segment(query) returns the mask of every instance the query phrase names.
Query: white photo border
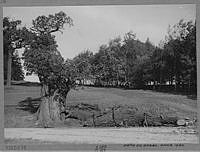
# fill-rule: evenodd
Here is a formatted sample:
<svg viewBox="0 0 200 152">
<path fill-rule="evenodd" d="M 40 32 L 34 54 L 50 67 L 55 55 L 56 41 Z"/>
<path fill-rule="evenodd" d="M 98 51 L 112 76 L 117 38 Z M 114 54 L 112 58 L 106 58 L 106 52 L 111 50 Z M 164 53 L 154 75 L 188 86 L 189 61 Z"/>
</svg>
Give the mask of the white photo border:
<svg viewBox="0 0 200 152">
<path fill-rule="evenodd" d="M 197 38 L 197 90 L 200 90 L 200 78 L 199 74 L 200 70 L 200 32 L 200 1 L 198 0 L 142 0 L 0 0 L 0 15 L 3 20 L 3 7 L 9 7 L 13 6 L 20 7 L 18 6 L 24 7 L 29 6 L 70 6 L 93 5 L 153 5 L 160 4 L 158 5 L 167 4 L 196 4 L 196 14 L 197 32 L 196 30 Z M 99 145 L 87 144 L 79 144 L 81 145 L 73 144 L 67 144 L 35 145 L 21 145 L 13 144 L 5 145 L 4 142 L 4 101 L 3 66 L 3 33 L 0 29 L 0 49 L 1 47 L 0 56 L 0 94 L 1 92 L 0 99 L 0 150 L 10 150 L 14 148 L 17 148 L 12 150 L 60 150 L 83 151 L 95 151 L 95 147 Z M 153 150 L 151 151 L 158 150 L 186 150 L 195 151 L 200 149 L 200 143 L 198 144 L 183 144 L 183 146 L 178 147 L 174 146 L 164 148 L 159 146 L 159 144 L 155 147 L 147 147 L 137 148 L 132 146 L 126 147 L 122 144 L 114 145 L 116 144 L 111 144 L 107 145 L 107 150 L 121 151 L 132 150 Z M 199 121 L 200 119 L 200 91 L 197 91 L 198 118 Z M 200 133 L 200 124 L 198 120 L 198 129 Z M 1 21 L 1 29 L 3 29 L 3 24 Z"/>
</svg>

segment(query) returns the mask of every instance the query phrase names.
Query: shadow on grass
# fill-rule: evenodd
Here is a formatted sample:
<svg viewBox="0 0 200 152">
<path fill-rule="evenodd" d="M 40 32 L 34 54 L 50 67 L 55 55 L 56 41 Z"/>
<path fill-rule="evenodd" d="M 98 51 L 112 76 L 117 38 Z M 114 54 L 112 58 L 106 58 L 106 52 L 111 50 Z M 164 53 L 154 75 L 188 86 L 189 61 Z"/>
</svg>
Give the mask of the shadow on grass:
<svg viewBox="0 0 200 152">
<path fill-rule="evenodd" d="M 152 90 L 156 92 L 167 93 L 175 95 L 182 95 L 187 97 L 188 99 L 197 100 L 197 93 L 181 92 L 176 91 L 172 91 L 158 90 Z"/>
<path fill-rule="evenodd" d="M 41 98 L 33 98 L 29 97 L 24 100 L 19 102 L 17 108 L 17 109 L 21 109 L 22 110 L 27 111 L 33 114 L 33 113 L 37 112 L 38 109 L 41 101 Z"/>
<path fill-rule="evenodd" d="M 183 91 L 185 92 L 181 91 L 167 90 L 162 90 L 154 89 L 156 90 L 152 89 L 138 88 L 122 88 L 120 89 L 127 90 L 145 90 L 149 91 L 147 90 L 160 93 L 165 93 L 175 95 L 182 95 L 187 97 L 188 99 L 197 100 L 197 92 L 187 92 Z"/>
<path fill-rule="evenodd" d="M 84 86 L 87 87 L 102 88 L 117 88 L 123 90 L 147 90 L 156 92 L 161 93 L 166 93 L 176 95 L 182 95 L 187 97 L 188 99 L 197 100 L 197 92 L 196 88 L 192 90 L 188 91 L 181 89 L 183 90 L 177 90 L 176 92 L 172 86 L 171 87 L 171 88 L 167 86 L 169 88 L 163 88 L 159 89 L 159 87 L 156 87 L 154 90 L 151 85 L 151 87 L 137 87 L 121 86 L 110 86 L 96 85 L 98 86 L 93 85 L 78 85 L 84 89 Z"/>
</svg>

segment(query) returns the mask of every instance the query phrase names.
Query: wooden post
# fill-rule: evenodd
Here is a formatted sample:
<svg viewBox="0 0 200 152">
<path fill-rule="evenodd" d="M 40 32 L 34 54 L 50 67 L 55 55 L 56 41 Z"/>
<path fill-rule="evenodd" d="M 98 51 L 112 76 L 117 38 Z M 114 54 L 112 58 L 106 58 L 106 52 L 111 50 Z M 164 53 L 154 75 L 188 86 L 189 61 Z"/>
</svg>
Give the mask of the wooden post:
<svg viewBox="0 0 200 152">
<path fill-rule="evenodd" d="M 143 125 L 144 127 L 148 127 L 147 116 L 146 112 L 145 114 L 144 112 L 144 120 Z"/>
<path fill-rule="evenodd" d="M 116 124 L 114 111 L 114 107 L 112 107 L 112 119 L 114 123 L 115 126 L 118 126 Z"/>
<path fill-rule="evenodd" d="M 95 120 L 95 114 L 93 112 L 92 116 L 93 120 L 93 126 L 96 127 Z"/>
</svg>

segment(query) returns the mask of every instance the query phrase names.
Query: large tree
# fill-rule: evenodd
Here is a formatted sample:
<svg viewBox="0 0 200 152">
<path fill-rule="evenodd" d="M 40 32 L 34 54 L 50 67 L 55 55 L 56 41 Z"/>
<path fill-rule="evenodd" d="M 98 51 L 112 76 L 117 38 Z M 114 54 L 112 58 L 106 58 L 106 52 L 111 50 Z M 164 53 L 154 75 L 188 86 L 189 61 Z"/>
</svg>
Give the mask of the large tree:
<svg viewBox="0 0 200 152">
<path fill-rule="evenodd" d="M 69 91 L 72 84 L 72 79 L 66 74 L 65 67 L 66 65 L 63 58 L 57 48 L 57 44 L 55 40 L 54 32 L 62 31 L 64 29 L 64 25 L 67 24 L 71 26 L 73 25 L 72 19 L 63 12 L 60 12 L 53 15 L 43 16 L 45 15 L 39 16 L 33 21 L 33 25 L 31 29 L 30 29 L 32 41 L 31 40 L 25 49 L 23 56 L 24 56 L 24 65 L 29 74 L 33 73 L 38 75 L 42 87 L 41 90 L 42 102 L 38 110 L 38 115 L 39 123 L 47 127 L 55 122 L 61 122 L 62 120 L 61 113 L 64 113 L 66 106 L 66 96 Z"/>
<path fill-rule="evenodd" d="M 169 28 L 168 32 L 167 41 L 165 45 L 164 46 L 164 57 L 167 64 L 168 62 L 169 69 L 171 69 L 171 76 L 175 83 L 175 90 L 178 90 L 177 91 L 181 89 L 180 87 L 182 87 L 187 84 L 190 89 L 191 85 L 195 86 L 196 84 L 196 25 L 191 21 L 185 22 L 184 20 L 180 20 L 178 23 L 173 26 Z"/>
</svg>

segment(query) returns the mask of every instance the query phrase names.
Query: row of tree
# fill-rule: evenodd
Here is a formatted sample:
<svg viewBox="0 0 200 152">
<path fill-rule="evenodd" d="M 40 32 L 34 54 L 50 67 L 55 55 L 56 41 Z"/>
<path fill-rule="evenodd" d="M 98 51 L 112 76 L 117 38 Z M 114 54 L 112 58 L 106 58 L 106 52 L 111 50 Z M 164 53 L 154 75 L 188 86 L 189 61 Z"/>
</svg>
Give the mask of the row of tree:
<svg viewBox="0 0 200 152">
<path fill-rule="evenodd" d="M 185 22 L 184 20 L 180 20 L 177 24 L 171 27 L 169 25 L 168 33 L 164 42 L 160 43 L 159 47 L 154 46 L 148 38 L 145 43 L 135 38 L 137 37 L 133 32 L 129 32 L 124 35 L 123 39 L 119 37 L 110 40 L 108 44 L 104 45 L 101 45 L 97 53 L 94 53 L 88 50 L 83 51 L 71 60 L 66 61 L 67 64 L 73 65 L 74 73 L 76 73 L 76 77 L 80 82 L 78 83 L 84 83 L 84 80 L 94 80 L 95 85 L 104 86 L 121 86 L 139 88 L 169 89 L 175 91 L 183 91 L 196 93 L 197 74 L 196 71 L 196 24 L 191 21 Z"/>
<path fill-rule="evenodd" d="M 155 88 L 160 89 L 167 86 L 168 89 L 181 90 L 189 92 L 196 92 L 197 75 L 196 70 L 196 24 L 191 21 L 187 22 L 181 20 L 175 25 L 168 28 L 168 34 L 166 37 L 164 42 L 159 47 L 155 47 L 148 38 L 144 43 L 137 39 L 135 34 L 131 31 L 125 34 L 123 38 L 118 37 L 111 40 L 105 45 L 101 45 L 97 53 L 94 53 L 88 50 L 82 52 L 72 59 L 64 60 L 57 48 L 55 37 L 52 33 L 62 30 L 65 23 L 73 26 L 72 19 L 62 12 L 55 14 L 56 15 L 40 16 L 37 19 L 33 20 L 33 25 L 31 29 L 24 28 L 18 28 L 22 21 L 11 21 L 6 16 L 3 20 L 4 48 L 4 79 L 7 79 L 9 85 L 11 78 L 14 80 L 22 80 L 24 77 L 24 73 L 18 55 L 14 53 L 16 49 L 25 48 L 23 56 L 25 69 L 29 72 L 25 74 L 37 74 L 41 82 L 46 83 L 48 77 L 62 74 L 67 78 L 79 80 L 81 84 L 86 80 L 92 80 L 95 85 L 102 86 L 122 86 L 140 88 Z"/>
</svg>

